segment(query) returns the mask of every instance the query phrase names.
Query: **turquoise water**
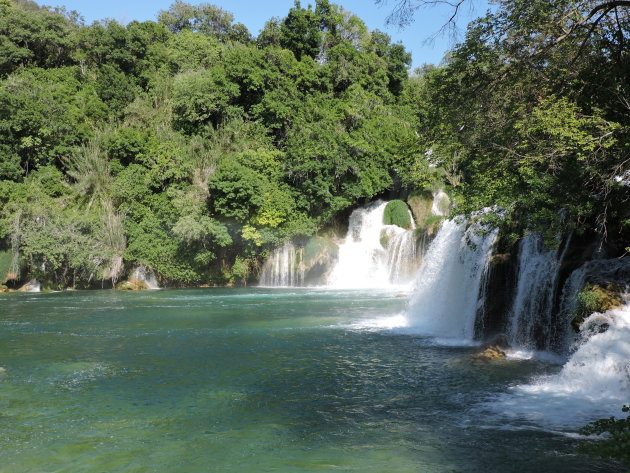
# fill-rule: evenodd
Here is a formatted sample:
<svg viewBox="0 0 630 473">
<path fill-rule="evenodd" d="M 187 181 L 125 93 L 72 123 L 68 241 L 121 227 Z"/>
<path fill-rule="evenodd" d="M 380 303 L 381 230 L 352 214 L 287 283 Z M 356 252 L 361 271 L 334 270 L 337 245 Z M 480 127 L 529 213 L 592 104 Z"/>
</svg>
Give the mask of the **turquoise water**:
<svg viewBox="0 0 630 473">
<path fill-rule="evenodd" d="M 0 365 L 7 370 L 0 374 L 0 469 L 2 473 L 49 472 L 428 472 L 579 472 L 616 471 L 611 465 L 594 462 L 573 453 L 577 440 L 566 432 L 551 431 L 516 417 L 505 423 L 505 418 L 488 410 L 487 401 L 537 374 L 558 371 L 558 366 L 529 361 L 510 361 L 489 365 L 470 361 L 471 348 L 439 346 L 422 337 L 384 328 L 379 322 L 404 310 L 405 301 L 390 293 L 254 289 L 192 289 L 129 293 L 106 291 L 3 295 L 0 299 Z"/>
</svg>

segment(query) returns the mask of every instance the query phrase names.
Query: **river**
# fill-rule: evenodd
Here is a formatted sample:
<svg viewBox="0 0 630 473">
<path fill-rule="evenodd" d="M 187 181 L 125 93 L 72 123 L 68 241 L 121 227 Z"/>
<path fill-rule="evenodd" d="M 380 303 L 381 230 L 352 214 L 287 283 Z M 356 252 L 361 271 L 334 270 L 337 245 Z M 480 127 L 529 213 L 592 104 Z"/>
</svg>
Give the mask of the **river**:
<svg viewBox="0 0 630 473">
<path fill-rule="evenodd" d="M 406 330 L 404 314 L 407 300 L 387 291 L 253 288 L 166 290 L 133 293 L 98 291 L 3 295 L 0 299 L 0 365 L 7 370 L 0 374 L 0 470 L 4 473 L 49 472 L 321 472 L 325 471 L 376 472 L 537 472 L 616 472 L 616 467 L 575 454 L 577 424 L 557 428 L 510 411 L 509 397 L 515 388 L 538 376 L 557 373 L 562 366 L 550 362 L 514 359 L 490 364 L 470 360 L 474 347 L 445 346 Z"/>
</svg>

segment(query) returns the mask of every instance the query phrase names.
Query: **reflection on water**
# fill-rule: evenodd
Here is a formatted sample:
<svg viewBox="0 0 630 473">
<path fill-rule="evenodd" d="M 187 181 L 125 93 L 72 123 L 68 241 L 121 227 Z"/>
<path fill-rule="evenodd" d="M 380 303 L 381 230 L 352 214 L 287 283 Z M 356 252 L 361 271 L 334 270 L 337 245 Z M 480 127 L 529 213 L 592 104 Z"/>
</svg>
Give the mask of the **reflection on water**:
<svg viewBox="0 0 630 473">
<path fill-rule="evenodd" d="M 439 346 L 421 336 L 405 333 L 404 302 L 389 292 L 247 289 L 163 290 L 158 292 L 129 294 L 109 291 L 44 294 L 10 294 L 0 298 L 0 365 L 7 369 L 0 376 L 0 451 L 3 473 L 52 471 L 69 472 L 284 472 L 339 471 L 366 472 L 573 472 L 616 471 L 610 467 L 574 455 L 575 439 L 546 428 L 520 428 L 516 420 L 507 427 L 480 406 L 536 375 L 555 373 L 560 367 L 535 360 L 511 360 L 491 366 L 469 362 L 471 348 Z"/>
</svg>

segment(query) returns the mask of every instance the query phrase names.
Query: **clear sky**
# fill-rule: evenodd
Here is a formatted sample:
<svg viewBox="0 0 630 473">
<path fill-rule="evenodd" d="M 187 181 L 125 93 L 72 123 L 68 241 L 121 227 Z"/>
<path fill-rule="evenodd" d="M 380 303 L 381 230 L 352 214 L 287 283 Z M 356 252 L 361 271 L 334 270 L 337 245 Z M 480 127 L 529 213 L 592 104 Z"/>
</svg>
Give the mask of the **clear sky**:
<svg viewBox="0 0 630 473">
<path fill-rule="evenodd" d="M 391 0 L 383 6 L 376 6 L 373 0 L 337 0 L 332 2 L 341 5 L 361 18 L 371 30 L 379 29 L 390 35 L 394 41 L 401 41 L 413 56 L 413 68 L 426 63 L 438 64 L 448 49 L 454 45 L 452 38 L 445 34 L 430 42 L 425 41 L 436 33 L 450 15 L 450 9 L 444 7 L 420 10 L 416 12 L 414 23 L 402 30 L 394 26 L 386 27 L 385 21 L 396 0 Z M 37 3 L 64 6 L 71 10 L 77 10 L 85 19 L 88 24 L 96 20 L 111 18 L 125 24 L 133 20 L 156 20 L 158 11 L 169 7 L 173 0 L 48 0 Z M 267 20 L 275 16 L 284 17 L 293 5 L 294 0 L 269 0 L 263 1 L 241 0 L 205 0 L 234 14 L 236 21 L 244 24 L 256 36 Z M 473 10 L 469 7 L 464 9 L 459 17 L 460 28 L 463 33 L 466 24 L 470 19 L 484 14 L 487 8 L 486 0 L 477 0 Z M 301 5 L 305 6 L 315 1 L 302 0 Z M 200 3 L 200 0 L 188 0 L 190 4 Z"/>
</svg>

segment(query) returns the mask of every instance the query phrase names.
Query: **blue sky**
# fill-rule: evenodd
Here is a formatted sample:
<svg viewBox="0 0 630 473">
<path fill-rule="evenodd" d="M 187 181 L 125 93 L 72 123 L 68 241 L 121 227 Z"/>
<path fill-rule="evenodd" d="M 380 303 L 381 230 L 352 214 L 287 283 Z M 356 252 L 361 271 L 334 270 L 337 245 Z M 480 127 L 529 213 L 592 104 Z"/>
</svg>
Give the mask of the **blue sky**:
<svg viewBox="0 0 630 473">
<path fill-rule="evenodd" d="M 451 11 L 447 8 L 431 8 L 417 11 L 414 23 L 402 30 L 392 26 L 387 28 L 385 21 L 396 0 L 389 0 L 388 4 L 380 7 L 376 6 L 373 0 L 338 0 L 334 2 L 357 15 L 372 29 L 379 29 L 387 33 L 396 41 L 401 41 L 413 56 L 413 68 L 426 63 L 438 64 L 448 49 L 454 44 L 451 37 L 443 35 L 430 42 L 425 41 L 436 33 L 449 16 Z M 41 3 L 65 6 L 71 10 L 76 10 L 83 15 L 88 24 L 96 20 L 112 18 L 122 23 L 127 23 L 133 20 L 155 20 L 159 10 L 168 8 L 173 0 L 108 0 L 104 1 L 86 0 L 49 0 Z M 267 20 L 274 16 L 284 17 L 293 5 L 293 0 L 271 0 L 263 1 L 241 0 L 204 0 L 233 13 L 237 21 L 245 24 L 252 33 L 256 35 Z M 472 12 L 470 7 L 464 9 L 459 17 L 461 33 L 470 19 L 484 14 L 487 7 L 485 0 L 475 2 Z M 310 1 L 302 0 L 302 5 L 306 6 Z M 187 0 L 191 3 L 201 3 L 197 0 Z"/>
</svg>

